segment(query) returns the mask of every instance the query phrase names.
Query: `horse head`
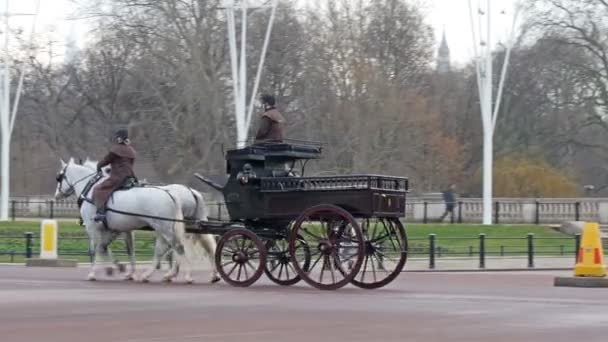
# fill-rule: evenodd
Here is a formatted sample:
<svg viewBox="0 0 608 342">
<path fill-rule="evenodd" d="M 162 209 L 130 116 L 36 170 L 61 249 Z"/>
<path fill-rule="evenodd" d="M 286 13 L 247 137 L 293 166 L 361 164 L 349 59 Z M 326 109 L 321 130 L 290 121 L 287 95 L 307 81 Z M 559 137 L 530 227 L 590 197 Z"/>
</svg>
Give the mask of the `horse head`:
<svg viewBox="0 0 608 342">
<path fill-rule="evenodd" d="M 74 158 L 71 158 L 67 163 L 60 159 L 61 167 L 56 176 L 57 185 L 54 197 L 57 199 L 62 199 L 67 198 L 74 194 L 78 195 L 77 193 L 94 174 L 86 167 L 78 164 L 74 162 Z"/>
</svg>

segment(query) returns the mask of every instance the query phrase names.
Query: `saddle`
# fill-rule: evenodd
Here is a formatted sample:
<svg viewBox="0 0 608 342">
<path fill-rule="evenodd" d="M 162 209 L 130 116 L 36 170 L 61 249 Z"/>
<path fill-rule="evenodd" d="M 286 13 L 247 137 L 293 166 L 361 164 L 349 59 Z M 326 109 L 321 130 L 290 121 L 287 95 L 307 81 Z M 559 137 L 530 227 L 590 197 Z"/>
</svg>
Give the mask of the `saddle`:
<svg viewBox="0 0 608 342">
<path fill-rule="evenodd" d="M 144 187 L 145 185 L 139 182 L 139 181 L 136 177 L 132 176 L 133 177 L 127 177 L 121 186 L 114 191 L 122 191 L 127 190 L 138 187 Z"/>
</svg>

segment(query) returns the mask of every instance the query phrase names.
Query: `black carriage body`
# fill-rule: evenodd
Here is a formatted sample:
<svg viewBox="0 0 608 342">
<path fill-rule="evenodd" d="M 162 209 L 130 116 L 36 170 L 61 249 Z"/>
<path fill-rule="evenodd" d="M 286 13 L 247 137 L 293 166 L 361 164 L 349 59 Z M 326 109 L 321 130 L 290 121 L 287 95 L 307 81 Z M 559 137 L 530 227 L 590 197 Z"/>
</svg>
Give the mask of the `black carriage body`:
<svg viewBox="0 0 608 342">
<path fill-rule="evenodd" d="M 315 177 L 304 177 L 304 166 L 308 160 L 321 158 L 321 145 L 300 142 L 256 145 L 228 151 L 226 157 L 228 178 L 218 182 L 196 175 L 202 181 L 222 192 L 231 221 L 200 221 L 188 232 L 221 235 L 215 254 L 215 265 L 222 279 L 234 286 L 250 286 L 265 272 L 270 280 L 280 285 L 292 285 L 302 280 L 319 289 L 334 290 L 351 283 L 358 287 L 371 289 L 385 286 L 401 273 L 407 257 L 407 235 L 399 218 L 404 216 L 408 182 L 407 178 L 378 175 L 350 175 Z M 300 174 L 294 171 L 297 162 L 303 164 Z M 320 230 L 319 234 L 310 231 L 311 226 L 313 231 Z M 332 274 L 323 278 L 328 271 Z"/>
<path fill-rule="evenodd" d="M 295 162 L 321 158 L 322 150 L 320 145 L 296 143 L 273 144 L 255 145 L 227 152 L 226 157 L 229 178 L 222 190 L 231 220 L 245 221 L 252 226 L 262 226 L 266 228 L 283 227 L 308 208 L 320 204 L 333 204 L 343 208 L 356 217 L 402 217 L 405 213 L 405 205 L 408 182 L 407 178 L 378 175 L 350 175 L 340 176 L 306 177 L 294 175 Z"/>
</svg>

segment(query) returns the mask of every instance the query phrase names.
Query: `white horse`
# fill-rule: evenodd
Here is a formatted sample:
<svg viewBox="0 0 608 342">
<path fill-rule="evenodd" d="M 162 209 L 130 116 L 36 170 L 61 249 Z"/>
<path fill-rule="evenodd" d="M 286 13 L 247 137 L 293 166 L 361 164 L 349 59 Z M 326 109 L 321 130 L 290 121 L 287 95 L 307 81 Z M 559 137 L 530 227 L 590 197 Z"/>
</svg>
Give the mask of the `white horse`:
<svg viewBox="0 0 608 342">
<path fill-rule="evenodd" d="M 208 221 L 208 208 L 202 195 L 199 191 L 181 184 L 170 184 L 156 187 L 172 192 L 170 193 L 179 198 L 182 205 L 183 216 L 194 221 Z M 213 283 L 220 280 L 214 260 L 216 245 L 216 241 L 213 234 L 190 234 L 186 233 L 186 238 L 190 240 L 194 246 L 199 245 L 204 250 L 212 272 L 210 282 Z M 159 267 L 162 259 L 170 250 L 169 246 L 165 244 L 163 239 L 156 238 L 155 257 L 156 262 L 155 267 Z M 133 237 L 131 233 L 125 233 L 123 236 L 127 253 L 129 257 L 134 268 L 134 260 Z M 97 170 L 97 162 L 87 158 L 83 164 L 93 172 Z M 111 170 L 110 166 L 102 169 L 104 177 L 108 177 Z M 174 272 L 177 276 L 178 270 L 174 268 Z M 177 264 L 173 262 L 173 267 L 176 268 Z"/>
<path fill-rule="evenodd" d="M 84 166 L 76 164 L 72 159 L 67 163 L 61 160 L 61 169 L 57 176 L 56 198 L 65 198 L 75 194 L 78 198 L 82 196 L 86 199 L 81 206 L 80 213 L 87 231 L 94 245 L 95 255 L 87 279 L 96 280 L 97 260 L 104 258 L 109 259 L 108 247 L 111 242 L 119 233 L 126 233 L 144 227 L 151 227 L 157 233 L 157 239 L 161 239 L 176 252 L 177 263 L 184 268 L 185 279 L 188 283 L 192 283 L 191 266 L 188 257 L 191 252 L 185 237 L 185 228 L 180 200 L 169 191 L 156 188 L 136 188 L 125 191 L 118 191 L 114 193 L 108 203 L 107 221 L 108 225 L 112 230 L 107 229 L 103 223 L 95 222 L 96 208 L 92 203 L 91 198 L 94 189 L 102 180 L 97 180 L 87 193 L 83 193 L 87 184 L 95 177 L 96 173 Z M 147 281 L 154 272 L 156 268 L 154 264 L 140 276 L 142 281 Z M 175 266 L 165 275 L 163 279 L 171 279 L 175 277 Z"/>
</svg>

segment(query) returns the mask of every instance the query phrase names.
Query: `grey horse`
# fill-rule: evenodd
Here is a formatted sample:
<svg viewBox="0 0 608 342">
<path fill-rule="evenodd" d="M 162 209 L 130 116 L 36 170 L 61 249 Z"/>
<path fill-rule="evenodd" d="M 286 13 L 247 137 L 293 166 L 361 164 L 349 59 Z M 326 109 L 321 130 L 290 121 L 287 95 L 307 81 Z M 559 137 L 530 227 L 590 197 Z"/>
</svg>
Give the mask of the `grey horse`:
<svg viewBox="0 0 608 342">
<path fill-rule="evenodd" d="M 181 202 L 177 196 L 172 195 L 170 191 L 153 187 L 149 188 L 144 187 L 115 192 L 109 202 L 108 206 L 107 223 L 112 230 L 107 229 L 104 224 L 93 220 L 96 212 L 95 206 L 88 200 L 84 201 L 80 209 L 80 213 L 89 236 L 94 246 L 95 255 L 87 279 L 96 280 L 97 261 L 103 258 L 109 260 L 108 247 L 117 234 L 131 232 L 142 227 L 150 227 L 157 233 L 157 239 L 162 239 L 165 244 L 175 251 L 177 262 L 184 270 L 186 282 L 192 282 L 191 267 L 188 256 L 192 253 L 191 247 L 186 238 Z M 71 158 L 68 164 L 61 160 L 61 169 L 57 176 L 56 198 L 64 198 L 72 195 L 88 197 L 100 181 L 99 179 L 86 194 L 83 194 L 86 184 L 97 174 L 86 167 L 75 163 Z M 155 253 L 155 259 L 152 266 L 140 275 L 141 281 L 147 281 L 154 272 L 157 255 Z M 177 268 L 173 267 L 164 277 L 164 279 L 174 279 Z"/>
</svg>

